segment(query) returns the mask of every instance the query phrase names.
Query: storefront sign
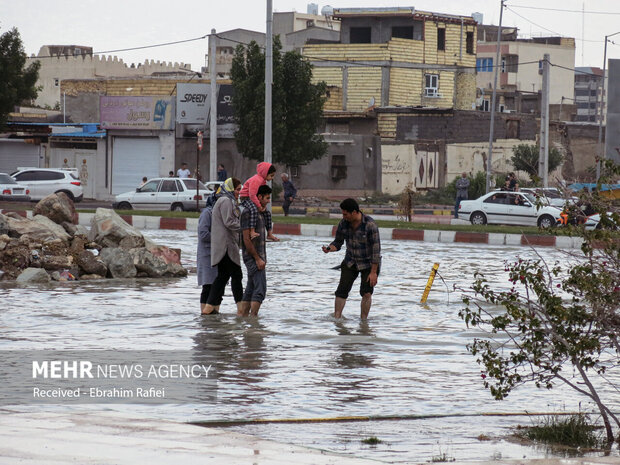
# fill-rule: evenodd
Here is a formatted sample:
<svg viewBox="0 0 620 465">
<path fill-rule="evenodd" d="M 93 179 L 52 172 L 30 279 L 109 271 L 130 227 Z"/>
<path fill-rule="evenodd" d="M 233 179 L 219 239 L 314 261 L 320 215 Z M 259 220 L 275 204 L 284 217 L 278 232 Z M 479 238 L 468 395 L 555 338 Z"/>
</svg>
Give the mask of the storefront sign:
<svg viewBox="0 0 620 465">
<path fill-rule="evenodd" d="M 150 96 L 146 97 L 128 96 L 100 96 L 100 115 L 101 127 L 105 129 L 159 129 L 168 130 L 174 128 L 174 101 L 172 97 L 166 96 Z"/>
<path fill-rule="evenodd" d="M 210 109 L 210 84 L 205 84 L 179 83 L 177 86 L 177 107 L 176 115 L 177 123 L 182 124 L 199 124 L 204 127 L 208 124 Z"/>
</svg>

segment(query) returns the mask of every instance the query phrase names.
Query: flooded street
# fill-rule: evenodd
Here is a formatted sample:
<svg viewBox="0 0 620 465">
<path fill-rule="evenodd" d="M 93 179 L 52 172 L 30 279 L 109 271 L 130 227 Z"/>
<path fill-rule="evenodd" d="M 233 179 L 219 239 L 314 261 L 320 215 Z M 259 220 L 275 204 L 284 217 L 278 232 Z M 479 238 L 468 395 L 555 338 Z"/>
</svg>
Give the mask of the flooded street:
<svg viewBox="0 0 620 465">
<path fill-rule="evenodd" d="M 533 251 L 525 247 L 383 241 L 383 263 L 368 322 L 360 321 L 358 281 L 354 287 L 340 322 L 333 318 L 333 296 L 340 273 L 331 268 L 341 262 L 344 252 L 325 255 L 320 250 L 328 238 L 284 237 L 281 243 L 268 244 L 268 293 L 258 319 L 238 319 L 229 288 L 222 306 L 222 315 L 200 316 L 195 272 L 183 279 L 58 283 L 45 288 L 22 288 L 3 283 L 0 289 L 0 350 L 63 349 L 189 350 L 208 353 L 218 361 L 218 402 L 177 405 L 15 406 L 10 411 L 81 409 L 130 412 L 148 417 L 187 421 L 278 419 L 307 419 L 350 416 L 444 416 L 435 418 L 339 423 L 261 424 L 233 426 L 234 430 L 276 440 L 394 462 L 427 461 L 443 453 L 458 460 L 544 458 L 548 451 L 511 443 L 502 439 L 515 424 L 531 424 L 526 416 L 480 416 L 488 413 L 563 412 L 593 408 L 571 390 L 560 386 L 548 392 L 528 385 L 515 390 L 505 401 L 496 402 L 482 385 L 479 366 L 465 348 L 479 332 L 468 330 L 457 314 L 462 307 L 459 293 L 452 291 L 454 285 L 468 287 L 476 271 L 481 271 L 504 288 L 510 284 L 504 271 L 504 260 L 535 256 Z M 184 266 L 195 267 L 196 234 L 192 231 L 145 231 L 153 241 L 181 249 Z M 433 263 L 440 263 L 439 274 L 425 306 L 419 302 Z M 549 262 L 562 259 L 561 253 L 548 247 L 536 249 Z M 362 445 L 359 440 L 374 435 L 384 442 L 374 447 Z M 620 392 L 604 392 L 611 406 L 620 406 Z M 616 384 L 620 383 L 617 373 L 610 373 Z M 492 440 L 478 441 L 481 434 Z"/>
</svg>

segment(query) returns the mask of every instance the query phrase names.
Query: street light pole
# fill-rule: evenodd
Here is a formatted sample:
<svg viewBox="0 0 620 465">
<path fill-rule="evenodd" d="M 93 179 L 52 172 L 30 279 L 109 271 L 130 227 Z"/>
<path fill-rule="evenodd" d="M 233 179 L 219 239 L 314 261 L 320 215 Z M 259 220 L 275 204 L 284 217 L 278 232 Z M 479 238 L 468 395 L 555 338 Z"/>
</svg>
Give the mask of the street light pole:
<svg viewBox="0 0 620 465">
<path fill-rule="evenodd" d="M 265 111 L 264 134 L 264 161 L 268 163 L 272 163 L 272 94 L 273 72 L 273 38 L 272 25 L 273 21 L 272 6 L 272 0 L 267 0 L 266 27 L 265 56 Z"/>
<path fill-rule="evenodd" d="M 494 123 L 496 103 L 497 83 L 498 73 L 500 66 L 501 40 L 503 8 L 505 0 L 501 0 L 500 15 L 498 31 L 496 57 L 494 79 L 494 83 L 492 92 L 491 103 L 490 131 L 489 138 L 489 148 L 487 160 L 486 180 L 485 193 L 489 193 L 492 171 L 492 155 L 493 149 L 494 127 Z"/>
<path fill-rule="evenodd" d="M 606 61 L 607 47 L 608 39 L 613 36 L 620 34 L 620 31 L 613 34 L 607 35 L 605 37 L 604 55 L 603 72 L 600 97 L 599 118 L 598 143 L 598 159 L 596 167 L 596 181 L 598 181 L 600 177 L 601 167 L 601 160 L 606 158 L 602 143 L 602 135 L 603 115 L 604 97 L 605 89 L 606 67 Z"/>
</svg>

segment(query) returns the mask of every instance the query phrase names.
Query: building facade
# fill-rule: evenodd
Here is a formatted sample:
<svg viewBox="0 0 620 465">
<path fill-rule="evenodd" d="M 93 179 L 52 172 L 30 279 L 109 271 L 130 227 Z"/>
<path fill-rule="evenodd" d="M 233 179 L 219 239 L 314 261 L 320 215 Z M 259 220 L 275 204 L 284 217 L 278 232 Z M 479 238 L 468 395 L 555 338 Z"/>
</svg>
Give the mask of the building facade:
<svg viewBox="0 0 620 465">
<path fill-rule="evenodd" d="M 574 88 L 575 42 L 573 38 L 557 37 L 542 37 L 527 39 L 519 39 L 517 28 L 503 28 L 500 44 L 500 62 L 496 64 L 497 46 L 497 26 L 480 25 L 478 29 L 478 44 L 476 61 L 478 97 L 477 108 L 489 112 L 494 78 L 495 67 L 500 66 L 497 91 L 498 99 L 498 110 L 524 112 L 531 109 L 524 101 L 530 96 L 537 97 L 542 88 L 542 61 L 545 54 L 550 54 L 550 61 L 554 66 L 550 66 L 550 87 L 549 104 L 572 103 Z"/>
<path fill-rule="evenodd" d="M 601 114 L 601 102 L 603 107 L 602 109 L 603 121 L 605 121 L 606 105 L 606 96 L 601 94 L 603 81 L 602 83 L 603 70 L 596 67 L 576 67 L 575 72 L 574 103 L 577 107 L 577 113 L 574 121 L 585 122 L 598 122 Z"/>
<path fill-rule="evenodd" d="M 471 109 L 475 101 L 475 86 L 476 28 L 474 18 L 417 11 L 411 8 L 334 9 L 334 18 L 341 21 L 341 36 L 340 43 L 307 44 L 302 52 L 315 66 L 313 77 L 315 81 L 325 81 L 330 89 L 327 110 L 360 111 L 376 106 L 414 106 Z"/>
<path fill-rule="evenodd" d="M 116 57 L 108 56 L 93 55 L 93 47 L 74 45 L 46 45 L 41 47 L 37 56 L 32 56 L 27 59 L 26 66 L 35 61 L 40 61 L 39 78 L 36 85 L 41 87 L 34 104 L 40 107 L 47 107 L 61 109 L 63 104 L 63 96 L 61 92 L 61 82 L 66 79 L 86 79 L 98 77 L 132 77 L 147 76 L 157 74 L 171 74 L 180 75 L 193 74 L 188 64 L 178 63 L 170 63 L 148 60 L 141 64 L 134 64 L 128 65 Z"/>
</svg>

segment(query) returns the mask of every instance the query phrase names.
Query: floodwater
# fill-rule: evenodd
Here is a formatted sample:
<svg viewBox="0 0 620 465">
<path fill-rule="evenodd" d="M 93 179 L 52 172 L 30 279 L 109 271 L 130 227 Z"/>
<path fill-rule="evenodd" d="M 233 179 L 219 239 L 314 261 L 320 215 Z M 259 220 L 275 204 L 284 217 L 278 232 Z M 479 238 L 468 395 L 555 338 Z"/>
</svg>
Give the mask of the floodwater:
<svg viewBox="0 0 620 465">
<path fill-rule="evenodd" d="M 330 241 L 326 238 L 284 236 L 282 242 L 268 245 L 268 296 L 257 319 L 238 319 L 229 289 L 220 315 L 200 316 L 195 273 L 183 279 L 60 283 L 44 288 L 22 288 L 7 284 L 0 286 L 0 349 L 73 349 L 186 350 L 209 352 L 218 362 L 218 401 L 180 405 L 84 405 L 55 407 L 63 409 L 99 409 L 181 421 L 330 418 L 347 416 L 408 417 L 403 419 L 326 423 L 235 425 L 231 429 L 271 439 L 393 462 L 416 462 L 436 459 L 477 460 L 539 458 L 563 454 L 505 440 L 516 424 L 531 425 L 532 419 L 524 416 L 487 416 L 492 413 L 515 414 L 594 410 L 571 389 L 559 386 L 548 392 L 528 385 L 516 389 L 505 401 L 495 401 L 481 383 L 480 368 L 465 347 L 480 332 L 467 329 L 457 313 L 463 307 L 454 285 L 465 287 L 471 283 L 475 271 L 482 271 L 501 287 L 509 287 L 503 261 L 536 255 L 526 247 L 383 241 L 383 263 L 369 321 L 359 320 L 359 296 L 355 286 L 340 322 L 332 318 L 333 296 L 340 272 L 331 269 L 341 261 L 343 252 L 324 255 L 319 248 Z M 158 243 L 181 248 L 183 265 L 195 267 L 195 232 L 163 231 L 144 232 Z M 434 261 L 441 265 L 427 304 L 418 303 Z M 550 262 L 564 258 L 558 250 L 538 248 L 537 253 Z M 610 406 L 620 406 L 619 391 L 602 390 Z M 383 442 L 371 448 L 360 441 L 374 435 Z M 618 386 L 620 375 L 609 371 L 608 378 Z M 19 406 L 11 411 L 26 411 L 33 406 Z M 36 405 L 37 411 L 54 407 Z"/>
</svg>

